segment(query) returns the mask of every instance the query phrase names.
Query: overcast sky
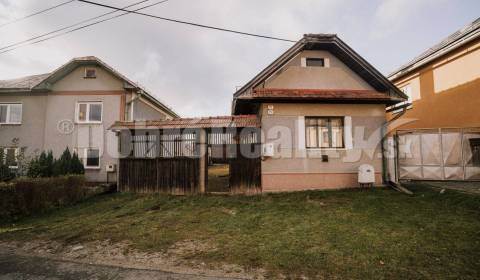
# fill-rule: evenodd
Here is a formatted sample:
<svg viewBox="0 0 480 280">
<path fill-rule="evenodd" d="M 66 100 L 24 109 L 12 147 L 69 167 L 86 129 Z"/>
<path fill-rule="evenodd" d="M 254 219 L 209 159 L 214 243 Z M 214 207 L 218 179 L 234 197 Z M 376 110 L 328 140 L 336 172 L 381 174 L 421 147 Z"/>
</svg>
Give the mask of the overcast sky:
<svg viewBox="0 0 480 280">
<path fill-rule="evenodd" d="M 292 43 L 253 38 L 161 21 L 131 14 L 44 42 L 20 48 L 10 53 L 0 54 L 0 79 L 50 72 L 74 57 L 90 55 L 97 56 L 131 79 L 140 83 L 158 98 L 183 116 L 228 115 L 233 92 L 236 87 L 244 84 L 292 45 Z M 335 33 L 385 75 L 389 73 L 453 32 L 479 17 L 480 1 L 476 0 L 334 0 L 170 0 L 164 3 L 142 11 L 146 13 L 221 27 L 297 40 L 305 33 Z M 0 48 L 7 45 L 104 13 L 110 10 L 78 2 L 74 2 L 49 12 L 0 28 Z M 0 0 L 0 24 L 62 2 L 65 0 Z M 93 0 L 119 7 L 135 3 L 141 0 Z M 146 3 L 154 3 L 160 0 L 151 0 Z"/>
</svg>

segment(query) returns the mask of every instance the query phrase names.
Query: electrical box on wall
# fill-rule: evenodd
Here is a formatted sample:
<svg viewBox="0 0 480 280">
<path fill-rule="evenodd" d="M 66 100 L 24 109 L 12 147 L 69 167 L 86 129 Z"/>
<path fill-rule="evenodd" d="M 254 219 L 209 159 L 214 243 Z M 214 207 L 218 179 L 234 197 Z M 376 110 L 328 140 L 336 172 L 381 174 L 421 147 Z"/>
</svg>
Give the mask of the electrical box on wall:
<svg viewBox="0 0 480 280">
<path fill-rule="evenodd" d="M 274 105 L 268 105 L 267 108 L 267 115 L 273 115 L 274 113 Z"/>
<path fill-rule="evenodd" d="M 115 172 L 116 170 L 116 164 L 107 164 L 106 167 L 106 172 Z"/>
<path fill-rule="evenodd" d="M 274 144 L 272 143 L 265 143 L 267 144 L 263 144 L 262 149 L 262 156 L 267 157 L 273 157 L 274 155 Z"/>
</svg>

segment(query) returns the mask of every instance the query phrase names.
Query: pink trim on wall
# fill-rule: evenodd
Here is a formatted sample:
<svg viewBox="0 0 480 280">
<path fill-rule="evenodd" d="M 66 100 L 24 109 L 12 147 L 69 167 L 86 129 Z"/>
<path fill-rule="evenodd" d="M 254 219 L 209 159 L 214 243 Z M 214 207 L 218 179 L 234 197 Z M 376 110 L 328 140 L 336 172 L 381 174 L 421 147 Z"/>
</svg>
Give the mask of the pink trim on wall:
<svg viewBox="0 0 480 280">
<path fill-rule="evenodd" d="M 291 191 L 314 190 L 322 190 L 333 189 L 352 188 L 359 187 L 357 173 L 281 173 L 269 173 L 267 174 L 262 174 L 262 188 L 263 192 L 286 192 Z M 375 185 L 380 185 L 382 181 L 381 173 L 375 173 Z"/>
<path fill-rule="evenodd" d="M 96 95 L 121 95 L 125 93 L 124 91 L 53 91 L 48 93 L 48 94 L 53 95 L 81 95 L 85 96 Z"/>
</svg>

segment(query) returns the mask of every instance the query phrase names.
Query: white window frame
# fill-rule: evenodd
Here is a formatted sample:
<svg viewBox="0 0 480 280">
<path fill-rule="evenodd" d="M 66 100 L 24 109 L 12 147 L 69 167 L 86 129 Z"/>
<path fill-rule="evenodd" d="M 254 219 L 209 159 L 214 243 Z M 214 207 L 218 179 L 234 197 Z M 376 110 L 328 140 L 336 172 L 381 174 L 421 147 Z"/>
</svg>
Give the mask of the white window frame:
<svg viewBox="0 0 480 280">
<path fill-rule="evenodd" d="M 7 150 L 10 149 L 14 149 L 15 151 L 15 161 L 17 165 L 15 166 L 7 166 L 11 169 L 18 169 L 18 163 L 19 165 L 18 158 L 18 157 L 20 153 L 20 148 L 16 147 L 3 147 L 0 149 L 3 149 L 3 154 L 4 158 L 3 159 L 3 163 L 6 164 L 7 158 Z"/>
<path fill-rule="evenodd" d="M 343 150 L 347 149 L 345 138 L 346 134 L 345 133 L 345 123 L 346 117 L 344 116 L 305 116 L 304 119 L 304 123 L 305 137 L 306 135 L 306 127 L 308 127 L 306 123 L 307 119 L 311 118 L 316 119 L 341 119 L 342 121 L 342 131 L 343 129 L 342 138 L 343 136 L 342 142 L 342 146 L 340 147 L 321 147 L 320 141 L 321 141 L 318 128 L 318 126 L 319 125 L 313 126 L 317 128 L 315 129 L 316 133 L 316 139 L 317 145 L 315 146 L 307 146 L 308 142 L 306 136 L 305 139 L 305 146 L 307 150 Z M 331 146 L 333 142 L 336 142 L 336 135 L 334 135 L 333 130 L 331 126 L 330 125 L 328 129 L 328 133 L 329 141 L 331 137 L 332 143 L 329 143 Z M 335 138 L 335 141 L 332 140 Z"/>
<path fill-rule="evenodd" d="M 301 57 L 301 67 L 312 67 L 325 68 L 329 68 L 330 66 L 330 62 L 329 58 L 325 57 Z M 323 61 L 323 66 L 308 66 L 307 64 L 307 60 L 310 59 L 322 59 Z"/>
<path fill-rule="evenodd" d="M 6 118 L 5 122 L 0 122 L 0 125 L 18 125 L 22 124 L 23 116 L 23 104 L 21 103 L 0 103 L 1 106 L 7 106 L 7 111 Z M 20 117 L 20 121 L 18 122 L 12 122 L 10 121 L 11 111 L 11 107 L 14 105 L 20 105 L 21 111 Z"/>
<path fill-rule="evenodd" d="M 85 124 L 101 124 L 103 121 L 103 102 L 99 101 L 87 101 L 83 102 L 77 102 L 76 104 L 75 117 L 76 123 Z M 92 104 L 100 104 L 101 106 L 101 120 L 99 121 L 91 121 L 89 120 L 90 116 L 90 108 Z M 79 117 L 80 105 L 83 105 L 81 104 L 87 104 L 86 119 L 85 121 L 80 120 Z"/>
<path fill-rule="evenodd" d="M 349 150 L 353 149 L 353 145 L 352 122 L 352 116 L 337 116 L 339 117 L 343 117 L 343 128 L 344 132 L 343 135 L 344 147 L 340 148 L 329 148 L 307 147 L 306 144 L 306 129 L 305 118 L 312 117 L 323 117 L 321 116 L 299 116 L 297 121 L 298 137 L 298 150 L 319 151 L 325 151 L 332 150 L 336 151 L 343 150 Z"/>
<path fill-rule="evenodd" d="M 80 148 L 75 148 L 74 151 L 79 157 L 82 162 L 84 169 L 93 170 L 97 170 L 101 169 L 101 149 L 97 147 L 78 147 Z M 99 157 L 98 158 L 98 166 L 87 166 L 87 160 L 88 150 L 98 150 Z"/>
</svg>

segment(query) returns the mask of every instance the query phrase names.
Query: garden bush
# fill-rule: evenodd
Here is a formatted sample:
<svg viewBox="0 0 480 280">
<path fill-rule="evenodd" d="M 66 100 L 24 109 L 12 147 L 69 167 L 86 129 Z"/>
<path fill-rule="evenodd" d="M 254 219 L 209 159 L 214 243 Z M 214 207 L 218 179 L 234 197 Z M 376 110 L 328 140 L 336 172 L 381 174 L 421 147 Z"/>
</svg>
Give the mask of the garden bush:
<svg viewBox="0 0 480 280">
<path fill-rule="evenodd" d="M 85 180 L 83 176 L 75 175 L 63 176 L 47 178 L 19 178 L 8 182 L 0 183 L 0 221 L 12 221 L 24 216 L 47 211 L 51 209 L 73 204 L 86 198 L 89 194 L 88 188 L 85 187 Z"/>
<path fill-rule="evenodd" d="M 32 178 L 45 177 L 60 176 L 72 174 L 84 174 L 84 169 L 83 165 L 81 161 L 76 153 L 71 154 L 68 146 L 58 159 L 54 159 L 52 151 L 50 151 L 47 153 L 44 151 L 38 156 L 32 159 L 29 165 L 28 171 L 27 175 Z"/>
</svg>

